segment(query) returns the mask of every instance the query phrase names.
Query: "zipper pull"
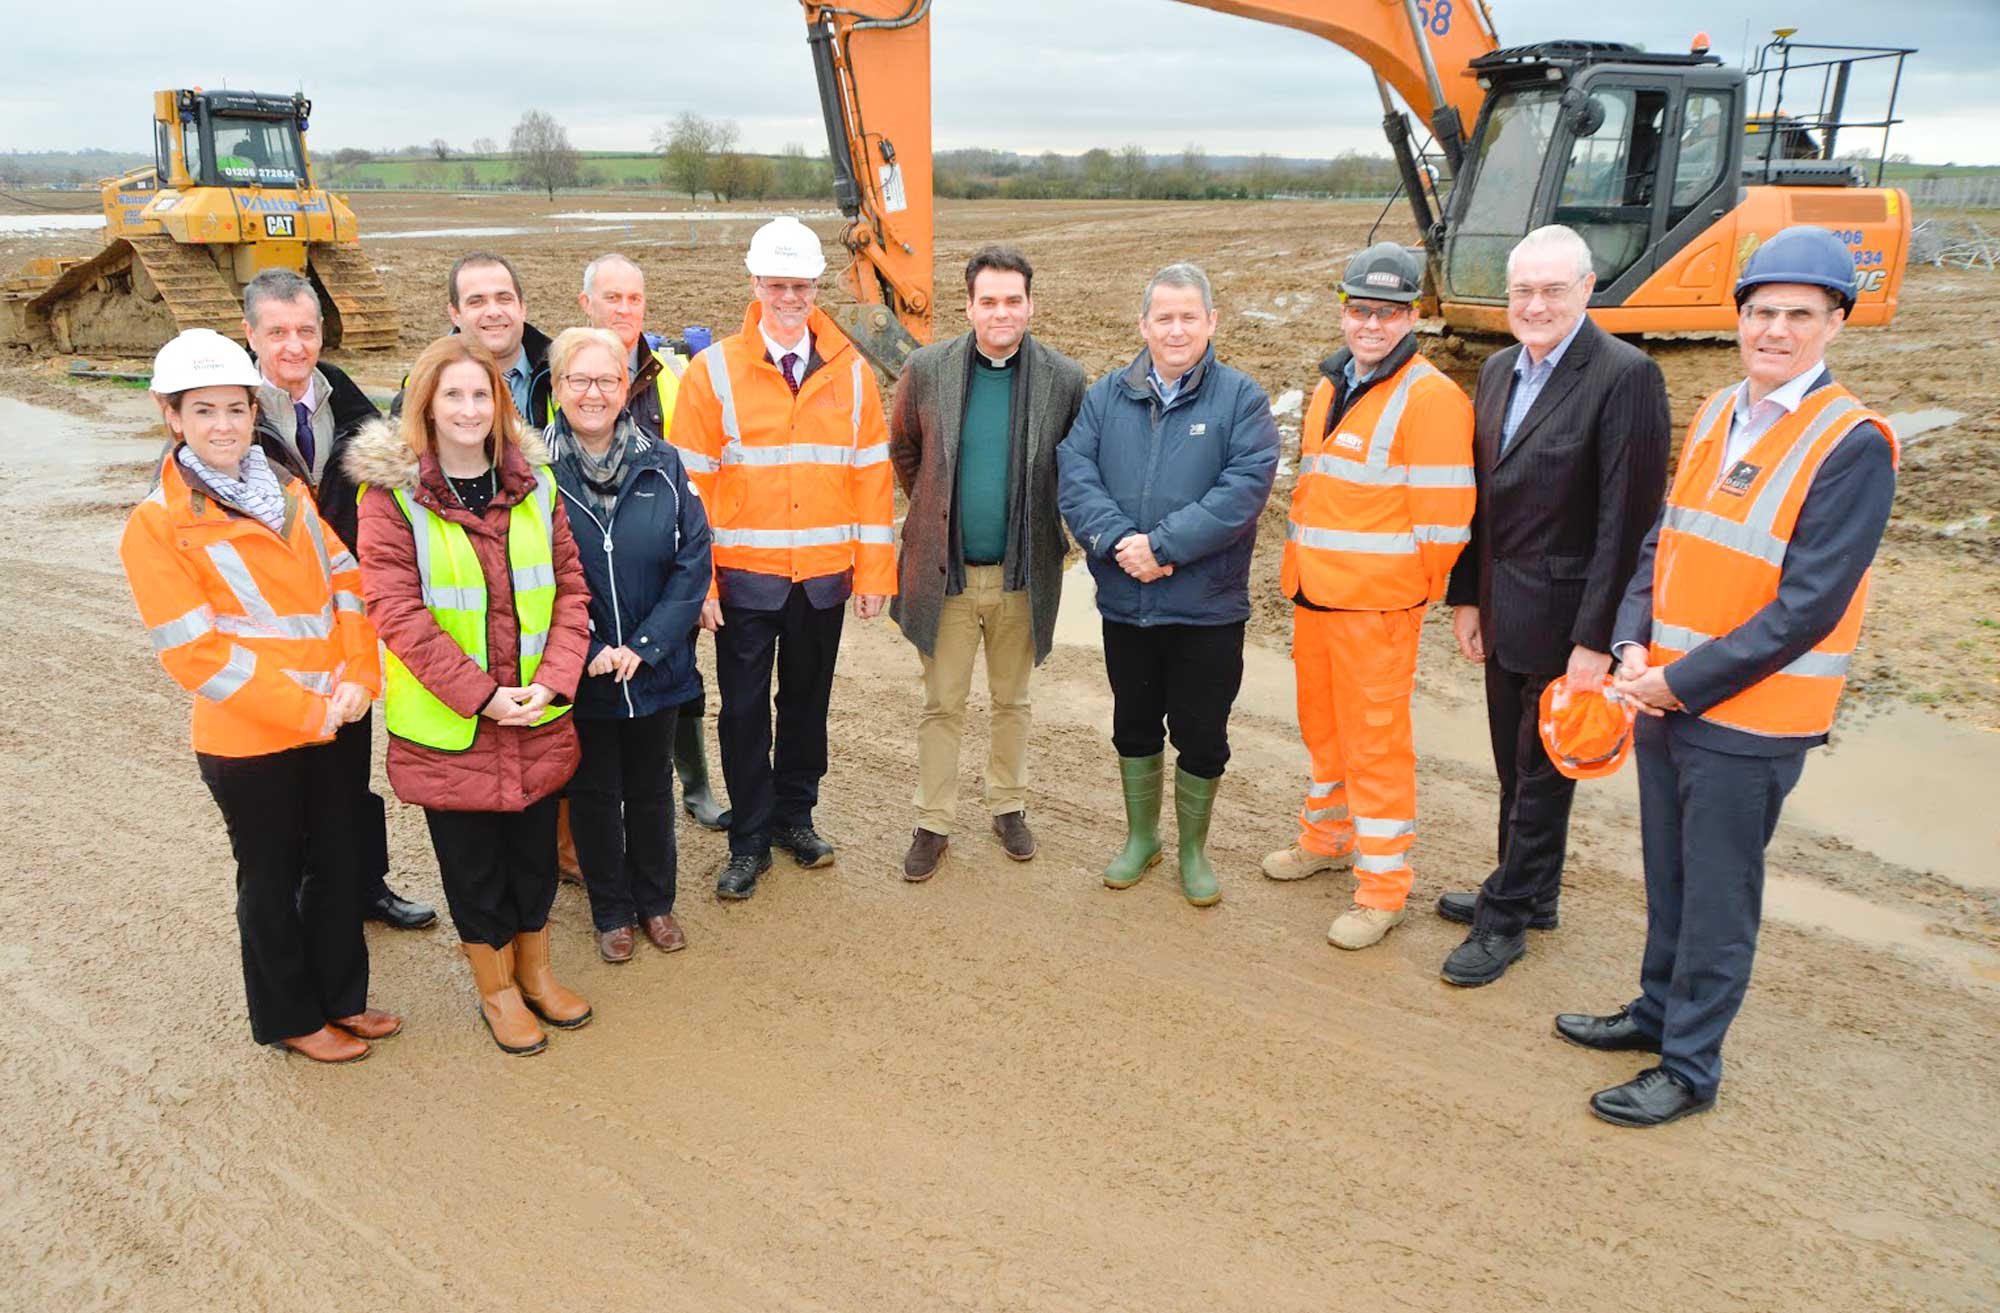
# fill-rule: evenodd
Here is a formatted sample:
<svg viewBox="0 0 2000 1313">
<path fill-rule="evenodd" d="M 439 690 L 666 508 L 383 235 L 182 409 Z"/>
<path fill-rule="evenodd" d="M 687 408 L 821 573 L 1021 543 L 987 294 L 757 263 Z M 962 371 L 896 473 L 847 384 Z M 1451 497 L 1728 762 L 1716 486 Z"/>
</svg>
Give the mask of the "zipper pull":
<svg viewBox="0 0 2000 1313">
<path fill-rule="evenodd" d="M 606 554 L 610 554 L 613 550 L 613 541 L 608 535 L 603 538 L 603 550 Z"/>
</svg>

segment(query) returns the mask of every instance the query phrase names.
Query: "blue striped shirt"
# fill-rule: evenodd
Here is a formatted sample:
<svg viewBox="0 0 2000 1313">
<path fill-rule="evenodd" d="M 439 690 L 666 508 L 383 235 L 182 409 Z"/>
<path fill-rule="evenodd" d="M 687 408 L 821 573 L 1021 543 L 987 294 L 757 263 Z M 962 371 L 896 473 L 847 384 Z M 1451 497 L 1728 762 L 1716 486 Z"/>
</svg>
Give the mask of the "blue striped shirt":
<svg viewBox="0 0 2000 1313">
<path fill-rule="evenodd" d="M 1515 383 L 1503 424 L 1501 447 L 1502 453 L 1510 446 L 1516 432 L 1581 328 L 1586 316 L 1580 316 L 1577 322 L 1563 339 L 1553 347 L 1539 363 L 1531 362 L 1529 350 L 1524 346 L 1514 361 Z"/>
</svg>

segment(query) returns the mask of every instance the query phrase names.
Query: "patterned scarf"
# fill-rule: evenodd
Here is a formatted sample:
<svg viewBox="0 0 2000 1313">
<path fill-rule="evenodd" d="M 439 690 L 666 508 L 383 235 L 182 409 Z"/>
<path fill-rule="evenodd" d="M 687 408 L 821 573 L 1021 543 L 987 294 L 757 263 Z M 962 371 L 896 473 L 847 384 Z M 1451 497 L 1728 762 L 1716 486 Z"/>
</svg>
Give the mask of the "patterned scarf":
<svg viewBox="0 0 2000 1313">
<path fill-rule="evenodd" d="M 246 451 L 236 476 L 224 474 L 201 460 L 184 442 L 176 452 L 179 463 L 199 478 L 227 504 L 257 519 L 282 536 L 284 531 L 285 501 L 281 485 L 269 466 L 264 450 L 255 444 Z"/>
<path fill-rule="evenodd" d="M 559 412 L 545 432 L 545 438 L 555 456 L 557 464 L 572 471 L 589 492 L 599 511 L 608 514 L 615 500 L 623 479 L 625 463 L 642 436 L 636 424 L 627 417 L 620 417 L 608 447 L 602 457 L 591 454 L 570 429 L 567 418 Z"/>
</svg>

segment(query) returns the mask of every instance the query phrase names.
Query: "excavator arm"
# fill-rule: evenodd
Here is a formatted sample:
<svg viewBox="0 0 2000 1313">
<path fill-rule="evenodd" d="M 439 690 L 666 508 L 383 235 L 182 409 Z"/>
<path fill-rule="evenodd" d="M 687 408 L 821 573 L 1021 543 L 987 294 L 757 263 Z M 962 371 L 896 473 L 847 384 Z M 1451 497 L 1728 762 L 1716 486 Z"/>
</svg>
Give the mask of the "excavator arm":
<svg viewBox="0 0 2000 1313">
<path fill-rule="evenodd" d="M 841 238 L 851 257 L 839 280 L 857 303 L 835 317 L 867 356 L 893 376 L 913 349 L 930 340 L 933 305 L 934 226 L 931 141 L 930 0 L 801 0 L 820 92 L 838 203 L 848 221 Z M 1311 33 L 1351 51 L 1374 71 L 1385 110 L 1384 124 L 1426 243 L 1435 242 L 1435 223 L 1405 118 L 1388 96 L 1390 86 L 1426 120 L 1454 168 L 1483 96 L 1467 67 L 1471 59 L 1498 47 L 1484 0 L 1180 0 L 1199 7 Z"/>
</svg>

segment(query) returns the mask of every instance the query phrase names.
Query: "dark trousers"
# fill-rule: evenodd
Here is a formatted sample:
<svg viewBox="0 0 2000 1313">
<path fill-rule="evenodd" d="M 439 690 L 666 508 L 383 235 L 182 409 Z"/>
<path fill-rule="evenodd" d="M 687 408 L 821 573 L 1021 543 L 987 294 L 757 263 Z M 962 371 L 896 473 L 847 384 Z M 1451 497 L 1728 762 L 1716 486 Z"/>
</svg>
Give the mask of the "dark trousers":
<svg viewBox="0 0 2000 1313">
<path fill-rule="evenodd" d="M 670 913 L 677 893 L 671 754 L 678 709 L 670 707 L 648 716 L 623 719 L 574 719 L 581 747 L 580 765 L 567 786 L 572 833 L 596 929 L 603 931 L 634 925 L 640 918 Z"/>
<path fill-rule="evenodd" d="M 1211 626 L 1185 625 L 1138 626 L 1103 620 L 1104 661 L 1114 697 L 1113 744 L 1120 757 L 1141 758 L 1161 754 L 1171 736 L 1180 769 L 1205 780 L 1221 777 L 1230 756 L 1226 724 L 1243 675 L 1244 622 Z"/>
<path fill-rule="evenodd" d="M 1634 1022 L 1662 1039 L 1662 1066 L 1703 1097 L 1712 1096 L 1720 1082 L 1722 1042 L 1744 999 L 1751 974 L 1761 917 L 1765 850 L 1778 822 L 1782 803 L 1801 775 L 1806 749 L 1774 757 L 1738 756 L 1688 744 L 1656 720 L 1641 718 L 1636 739 L 1648 921 L 1639 998 L 1630 1006 Z"/>
<path fill-rule="evenodd" d="M 1489 657 L 1484 666 L 1489 734 L 1501 793 L 1498 824 L 1498 864 L 1485 881 L 1479 896 L 1475 922 L 1477 928 L 1511 935 L 1523 933 L 1537 907 L 1554 907 L 1559 897 L 1575 782 L 1557 771 L 1547 755 L 1538 732 L 1539 701 L 1546 686 L 1562 673 L 1529 675 L 1507 670 Z"/>
<path fill-rule="evenodd" d="M 200 773 L 222 813 L 236 862 L 237 918 L 252 1038 L 266 1044 L 315 1032 L 331 1019 L 359 1014 L 367 1005 L 368 963 L 358 891 L 351 788 L 336 747 L 327 743 L 242 759 L 196 754 Z"/>
<path fill-rule="evenodd" d="M 426 816 L 453 925 L 461 941 L 503 948 L 518 935 L 543 929 L 556 894 L 556 831 L 558 800 L 552 795 L 519 812 L 450 811 L 426 808 Z"/>
<path fill-rule="evenodd" d="M 364 910 L 390 895 L 386 881 L 389 859 L 385 801 L 371 789 L 372 751 L 372 708 L 361 718 L 338 729 L 333 746 L 339 761 L 339 770 L 353 792 L 354 840 L 360 903 Z"/>
<path fill-rule="evenodd" d="M 724 625 L 716 631 L 716 660 L 720 702 L 718 729 L 721 760 L 732 811 L 729 845 L 733 854 L 768 853 L 771 827 L 810 825 L 828 760 L 827 718 L 844 612 L 840 603 L 821 610 L 812 606 L 803 587 L 794 583 L 780 609 L 767 611 L 723 606 Z M 776 670 L 776 735 L 774 748 L 772 679 Z"/>
</svg>

